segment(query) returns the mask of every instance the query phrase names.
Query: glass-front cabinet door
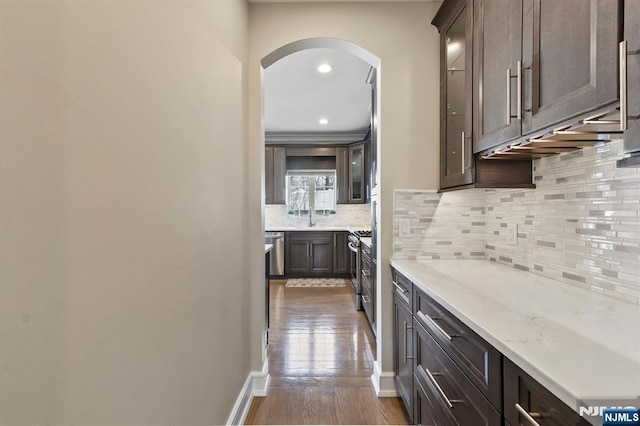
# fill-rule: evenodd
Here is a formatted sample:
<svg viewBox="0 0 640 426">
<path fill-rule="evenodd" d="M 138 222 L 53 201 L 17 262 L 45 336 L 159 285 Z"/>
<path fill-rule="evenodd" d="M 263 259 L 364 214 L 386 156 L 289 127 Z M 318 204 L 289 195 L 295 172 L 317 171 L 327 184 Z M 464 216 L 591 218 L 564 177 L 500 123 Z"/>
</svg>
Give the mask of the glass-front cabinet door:
<svg viewBox="0 0 640 426">
<path fill-rule="evenodd" d="M 472 72 L 471 38 L 466 36 L 471 33 L 472 17 L 471 2 L 460 0 L 452 10 L 449 18 L 441 29 L 441 85 L 443 105 L 441 107 L 441 189 L 473 183 L 472 166 L 472 112 Z"/>
<path fill-rule="evenodd" d="M 350 172 L 349 193 L 349 203 L 365 203 L 365 196 L 364 192 L 365 188 L 364 155 L 364 144 L 360 143 L 349 147 L 349 168 Z"/>
</svg>

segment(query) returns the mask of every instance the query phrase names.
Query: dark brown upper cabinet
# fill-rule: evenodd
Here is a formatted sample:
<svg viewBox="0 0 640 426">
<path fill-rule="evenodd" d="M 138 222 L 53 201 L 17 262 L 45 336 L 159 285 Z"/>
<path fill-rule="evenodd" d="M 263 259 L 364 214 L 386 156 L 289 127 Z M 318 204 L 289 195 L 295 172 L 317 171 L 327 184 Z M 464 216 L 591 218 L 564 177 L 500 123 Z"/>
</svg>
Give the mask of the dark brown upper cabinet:
<svg viewBox="0 0 640 426">
<path fill-rule="evenodd" d="M 473 153 L 484 151 L 524 135 L 530 134 L 584 113 L 618 102 L 618 45 L 621 35 L 621 0 L 475 0 L 474 23 L 474 127 L 475 137 Z"/>
<path fill-rule="evenodd" d="M 620 55 L 624 54 L 626 61 L 621 64 L 625 84 L 623 88 L 625 93 L 621 103 L 625 102 L 624 112 L 626 112 L 627 118 L 624 134 L 624 152 L 634 156 L 619 161 L 618 166 L 631 166 L 636 167 L 640 166 L 640 1 L 634 0 L 626 0 L 624 6 L 624 43 L 621 47 Z"/>
<path fill-rule="evenodd" d="M 474 2 L 470 0 L 445 0 L 431 23 L 439 29 L 441 36 L 441 78 L 440 163 L 440 187 L 442 191 L 475 187 L 493 188 L 506 187 L 534 187 L 532 183 L 532 161 L 477 161 L 473 153 L 474 136 L 473 121 L 473 109 L 475 71 L 473 61 L 473 53 L 475 48 L 473 36 L 474 20 Z"/>
<path fill-rule="evenodd" d="M 336 199 L 337 204 L 349 204 L 349 148 L 345 146 L 336 148 L 336 168 L 337 190 Z"/>
<path fill-rule="evenodd" d="M 469 0 L 450 2 L 448 10 L 442 10 L 448 14 L 440 23 L 441 41 L 441 77 L 441 125 L 440 129 L 442 141 L 440 153 L 441 161 L 441 188 L 451 187 L 473 183 L 473 158 L 471 150 L 472 124 L 472 40 L 471 36 L 472 22 L 472 4 Z"/>
<path fill-rule="evenodd" d="M 352 204 L 364 203 L 366 198 L 365 189 L 365 143 L 357 143 L 349 146 L 349 203 Z"/>
<path fill-rule="evenodd" d="M 286 152 L 285 147 L 273 146 L 265 146 L 265 204 L 285 204 L 285 187 L 286 165 Z"/>
</svg>

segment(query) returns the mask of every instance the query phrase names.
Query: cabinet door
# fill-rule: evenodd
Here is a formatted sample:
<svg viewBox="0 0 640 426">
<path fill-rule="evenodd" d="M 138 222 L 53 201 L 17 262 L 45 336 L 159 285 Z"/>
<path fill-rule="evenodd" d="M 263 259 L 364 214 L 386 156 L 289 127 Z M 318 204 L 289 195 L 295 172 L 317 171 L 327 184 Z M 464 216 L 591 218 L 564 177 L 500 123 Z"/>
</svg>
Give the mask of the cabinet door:
<svg viewBox="0 0 640 426">
<path fill-rule="evenodd" d="M 414 374 L 428 395 L 433 396 L 433 401 L 442 412 L 442 418 L 450 418 L 453 424 L 462 425 L 487 426 L 501 426 L 501 415 L 474 385 L 464 373 L 442 349 L 420 323 L 414 321 L 415 334 L 416 356 Z"/>
<path fill-rule="evenodd" d="M 364 180 L 365 176 L 364 163 L 364 144 L 359 143 L 349 147 L 349 202 L 353 204 L 356 203 L 364 203 L 365 197 L 364 193 L 365 189 Z"/>
<path fill-rule="evenodd" d="M 446 188 L 473 183 L 473 174 L 471 149 L 472 123 L 472 19 L 472 2 L 461 1 L 441 31 L 441 97 L 442 101 L 441 110 L 441 188 Z"/>
<path fill-rule="evenodd" d="M 399 300 L 397 295 L 394 295 L 394 332 L 393 336 L 394 366 L 395 379 L 397 391 L 403 402 L 407 412 L 413 421 L 413 353 L 413 322 L 411 312 Z"/>
<path fill-rule="evenodd" d="M 628 127 L 624 134 L 624 149 L 625 153 L 638 152 L 640 149 L 640 54 L 627 55 L 627 89 Z M 627 51 L 636 51 L 640 50 L 640 1 L 626 0 L 624 4 L 624 38 L 627 42 Z"/>
<path fill-rule="evenodd" d="M 327 240 L 315 240 L 310 242 L 310 273 L 332 273 L 333 267 L 333 243 L 331 239 Z"/>
<path fill-rule="evenodd" d="M 337 190 L 337 204 L 349 204 L 349 149 L 346 147 L 336 147 L 336 168 Z"/>
<path fill-rule="evenodd" d="M 285 272 L 287 275 L 292 274 L 305 274 L 309 272 L 310 258 L 310 242 L 306 240 L 290 238 L 285 238 L 285 244 L 286 248 L 285 252 Z"/>
<path fill-rule="evenodd" d="M 474 12 L 474 92 L 474 154 L 521 135 L 521 120 L 517 120 L 517 111 L 519 107 L 517 103 L 518 93 L 517 78 L 509 78 L 509 76 L 518 76 L 518 63 L 521 59 L 522 7 L 522 0 L 477 0 Z"/>
<path fill-rule="evenodd" d="M 543 128 L 562 120 L 618 101 L 618 40 L 621 28 L 619 10 L 621 0 L 523 0 L 523 68 L 522 72 L 524 96 L 522 108 L 526 109 L 523 115 L 523 134 Z"/>
<path fill-rule="evenodd" d="M 364 202 L 368 204 L 371 202 L 372 180 L 371 171 L 372 173 L 371 152 L 371 144 L 370 139 L 367 139 L 364 144 L 363 171 L 364 169 Z"/>
<path fill-rule="evenodd" d="M 274 147 L 273 158 L 273 204 L 285 204 L 285 186 L 286 164 L 286 152 L 284 147 Z"/>
<path fill-rule="evenodd" d="M 530 424 L 526 417 L 527 415 L 545 426 L 588 426 L 590 423 L 561 401 L 540 384 L 525 373 L 509 360 L 505 358 L 504 363 L 504 415 L 507 422 L 512 425 Z"/>
<path fill-rule="evenodd" d="M 273 167 L 273 153 L 274 147 L 265 147 L 265 204 L 273 204 L 274 190 L 273 192 L 274 187 L 273 178 L 274 180 Z"/>
<path fill-rule="evenodd" d="M 333 272 L 337 274 L 348 274 L 350 271 L 350 252 L 348 248 L 348 237 L 349 233 L 345 232 L 333 232 L 333 239 L 334 246 L 333 253 Z"/>
</svg>

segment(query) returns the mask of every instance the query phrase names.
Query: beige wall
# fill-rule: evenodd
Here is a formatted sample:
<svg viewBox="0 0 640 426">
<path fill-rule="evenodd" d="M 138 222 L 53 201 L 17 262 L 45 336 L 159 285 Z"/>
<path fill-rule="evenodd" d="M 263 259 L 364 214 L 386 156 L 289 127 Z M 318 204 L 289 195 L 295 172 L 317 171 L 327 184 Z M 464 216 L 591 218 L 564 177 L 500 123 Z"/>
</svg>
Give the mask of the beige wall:
<svg viewBox="0 0 640 426">
<path fill-rule="evenodd" d="M 246 106 L 247 5 L 244 0 L 173 1 L 59 0 L 0 0 L 0 323 L 0 424 L 217 424 L 225 422 L 249 371 L 248 275 L 243 267 L 246 244 Z"/>
<path fill-rule="evenodd" d="M 394 188 L 438 188 L 438 123 L 439 75 L 438 32 L 429 24 L 440 3 L 364 3 L 331 4 L 251 4 L 250 9 L 250 55 L 249 59 L 251 171 L 250 177 L 250 238 L 256 247 L 262 238 L 262 230 L 256 224 L 260 218 L 261 182 L 260 172 L 263 168 L 261 105 L 262 101 L 260 59 L 284 45 L 302 39 L 314 37 L 332 37 L 350 41 L 366 49 L 381 60 L 379 83 L 381 100 L 380 111 L 380 123 L 381 139 L 379 160 L 381 183 L 381 208 L 379 265 L 382 301 L 378 308 L 384 325 L 377 331 L 383 345 L 378 345 L 378 357 L 383 371 L 392 371 L 391 341 L 392 313 L 389 261 L 392 251 L 392 209 Z M 257 260 L 252 265 L 252 282 L 258 282 L 260 266 Z M 251 252 L 252 259 L 260 259 L 258 249 Z M 254 350 L 252 366 L 260 365 Z M 255 289 L 253 298 L 260 297 Z"/>
</svg>

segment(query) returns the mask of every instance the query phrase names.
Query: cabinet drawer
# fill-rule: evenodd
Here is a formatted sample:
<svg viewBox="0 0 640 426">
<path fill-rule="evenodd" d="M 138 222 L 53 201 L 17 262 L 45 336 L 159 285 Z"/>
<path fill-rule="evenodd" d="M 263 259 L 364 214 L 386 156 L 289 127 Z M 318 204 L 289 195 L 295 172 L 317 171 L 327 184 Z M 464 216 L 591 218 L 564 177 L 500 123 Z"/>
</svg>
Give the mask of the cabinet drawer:
<svg viewBox="0 0 640 426">
<path fill-rule="evenodd" d="M 413 313 L 416 320 L 424 326 L 445 351 L 465 373 L 475 385 L 496 408 L 500 409 L 502 400 L 501 387 L 501 380 L 502 372 L 500 352 L 494 348 L 453 315 L 418 288 L 414 287 L 413 299 L 414 303 Z"/>
<path fill-rule="evenodd" d="M 415 393 L 414 397 L 415 403 L 415 412 L 413 415 L 413 424 L 425 426 L 454 426 L 449 416 L 444 416 L 444 408 L 442 407 L 436 402 L 433 394 L 427 391 L 419 379 L 414 375 L 415 389 Z"/>
<path fill-rule="evenodd" d="M 398 297 L 398 302 L 405 304 L 410 311 L 412 309 L 413 293 L 413 285 L 411 281 L 398 272 L 392 269 L 393 283 L 393 290 L 394 294 Z"/>
<path fill-rule="evenodd" d="M 550 426 L 589 426 L 589 423 L 540 384 L 524 372 L 509 360 L 504 358 L 504 413 L 507 424 L 516 425 L 532 423 L 525 418 L 527 414 L 541 425 Z"/>
<path fill-rule="evenodd" d="M 286 232 L 285 237 L 287 239 L 299 240 L 320 241 L 324 242 L 328 241 L 332 242 L 333 238 L 333 233 L 326 231 L 310 231 L 312 232 L 304 231 L 296 231 L 294 232 Z"/>
<path fill-rule="evenodd" d="M 465 426 L 469 425 L 480 426 L 501 426 L 501 415 L 469 379 L 465 374 L 442 349 L 421 324 L 414 322 L 416 351 L 416 363 L 414 371 L 418 384 L 436 407 L 436 411 L 445 424 L 449 424 Z"/>
</svg>

